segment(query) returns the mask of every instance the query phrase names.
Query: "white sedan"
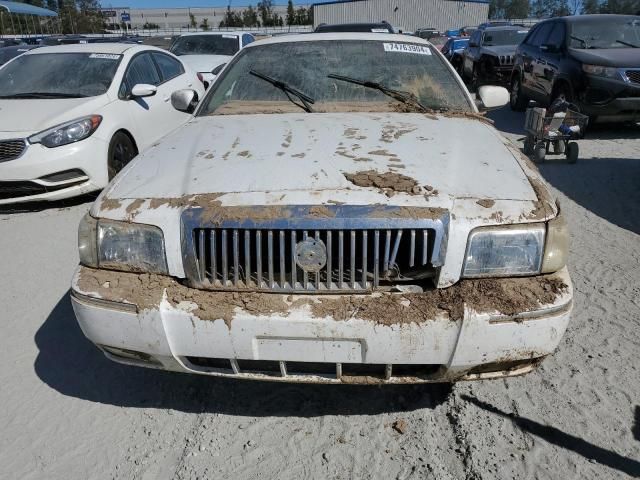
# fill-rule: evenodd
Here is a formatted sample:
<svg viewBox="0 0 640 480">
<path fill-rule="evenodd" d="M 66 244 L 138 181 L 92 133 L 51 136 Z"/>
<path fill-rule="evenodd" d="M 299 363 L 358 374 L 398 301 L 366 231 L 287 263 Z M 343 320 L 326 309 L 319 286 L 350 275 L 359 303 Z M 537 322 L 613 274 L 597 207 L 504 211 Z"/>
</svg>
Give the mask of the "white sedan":
<svg viewBox="0 0 640 480">
<path fill-rule="evenodd" d="M 197 72 L 207 86 L 213 81 L 223 68 L 233 57 L 240 50 L 256 40 L 251 33 L 237 31 L 239 32 L 201 32 L 184 34 L 175 40 L 171 46 L 170 51 L 181 58 L 183 62 Z"/>
<path fill-rule="evenodd" d="M 101 189 L 137 154 L 190 119 L 190 113 L 176 111 L 171 105 L 170 98 L 173 91 L 186 88 L 194 89 L 200 97 L 204 94 L 204 86 L 195 73 L 172 54 L 154 47 L 106 43 L 60 46 L 39 48 L 14 59 L 0 68 L 0 204 L 40 200 L 58 200 Z"/>
</svg>

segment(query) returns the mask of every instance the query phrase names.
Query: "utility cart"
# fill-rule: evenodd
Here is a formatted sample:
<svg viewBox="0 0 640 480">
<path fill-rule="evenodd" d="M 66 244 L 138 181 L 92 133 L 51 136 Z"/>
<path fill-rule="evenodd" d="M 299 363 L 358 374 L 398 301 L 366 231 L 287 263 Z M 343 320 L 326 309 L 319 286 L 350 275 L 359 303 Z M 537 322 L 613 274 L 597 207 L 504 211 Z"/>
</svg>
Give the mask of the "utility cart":
<svg viewBox="0 0 640 480">
<path fill-rule="evenodd" d="M 551 153 L 560 155 L 564 153 L 569 163 L 575 163 L 579 155 L 579 146 L 575 140 L 582 138 L 588 122 L 588 116 L 579 113 L 573 104 L 566 104 L 563 109 L 554 104 L 548 109 L 538 107 L 533 104 L 526 110 L 525 125 L 526 137 L 524 141 L 524 152 L 529 156 L 533 156 L 534 161 L 538 163 L 544 162 L 546 154 Z"/>
</svg>

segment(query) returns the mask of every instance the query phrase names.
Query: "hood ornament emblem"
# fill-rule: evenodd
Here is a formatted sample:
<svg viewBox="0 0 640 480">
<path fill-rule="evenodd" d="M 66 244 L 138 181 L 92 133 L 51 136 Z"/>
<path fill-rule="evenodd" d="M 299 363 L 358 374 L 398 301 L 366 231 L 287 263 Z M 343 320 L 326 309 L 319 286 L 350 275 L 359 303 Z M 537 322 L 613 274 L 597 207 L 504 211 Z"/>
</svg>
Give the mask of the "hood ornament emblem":
<svg viewBox="0 0 640 480">
<path fill-rule="evenodd" d="M 313 273 L 320 271 L 326 264 L 327 260 L 327 252 L 325 244 L 320 240 L 309 237 L 307 239 L 297 243 L 295 247 L 295 255 L 296 263 L 304 272 Z"/>
</svg>

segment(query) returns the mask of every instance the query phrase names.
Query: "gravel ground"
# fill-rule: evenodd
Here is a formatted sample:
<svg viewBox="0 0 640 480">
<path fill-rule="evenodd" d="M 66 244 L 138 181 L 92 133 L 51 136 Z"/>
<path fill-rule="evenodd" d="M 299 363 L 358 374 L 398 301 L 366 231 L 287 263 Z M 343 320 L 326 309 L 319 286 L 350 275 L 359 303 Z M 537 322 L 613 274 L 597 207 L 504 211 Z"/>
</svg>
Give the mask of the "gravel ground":
<svg viewBox="0 0 640 480">
<path fill-rule="evenodd" d="M 84 338 L 77 325 L 68 298 L 69 281 L 77 261 L 75 241 L 77 223 L 91 203 L 89 198 L 21 213 L 0 212 L 0 300 L 4 310 L 0 354 L 0 479 L 43 479 L 323 478 L 544 479 L 615 479 L 640 477 L 640 240 L 640 127 L 595 129 L 581 144 L 581 159 L 573 166 L 553 159 L 540 168 L 560 198 L 572 230 L 570 268 L 576 291 L 573 319 L 556 355 L 546 360 L 538 371 L 520 378 L 449 385 L 383 387 L 286 385 L 229 381 L 127 367 L 109 362 Z M 504 109 L 493 114 L 497 127 L 516 140 L 524 117 Z"/>
</svg>

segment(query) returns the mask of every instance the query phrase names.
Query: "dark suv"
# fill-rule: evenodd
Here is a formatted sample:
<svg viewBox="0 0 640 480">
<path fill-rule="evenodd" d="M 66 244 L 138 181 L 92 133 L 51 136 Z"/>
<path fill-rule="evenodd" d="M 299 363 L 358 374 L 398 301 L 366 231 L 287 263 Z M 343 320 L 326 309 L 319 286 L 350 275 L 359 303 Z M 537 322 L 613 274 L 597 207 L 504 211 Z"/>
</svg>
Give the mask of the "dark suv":
<svg viewBox="0 0 640 480">
<path fill-rule="evenodd" d="M 524 110 L 530 98 L 547 106 L 559 97 L 577 105 L 582 112 L 590 116 L 591 121 L 640 121 L 640 16 L 622 15 L 582 15 L 545 20 L 536 25 L 517 49 L 510 86 L 511 92 L 510 106 L 514 110 Z"/>
<path fill-rule="evenodd" d="M 511 76 L 514 55 L 517 47 L 528 33 L 527 27 L 511 26 L 486 26 L 477 30 L 471 35 L 469 43 L 462 55 L 461 74 L 464 80 L 474 88 L 486 83 L 508 86 Z"/>
</svg>

